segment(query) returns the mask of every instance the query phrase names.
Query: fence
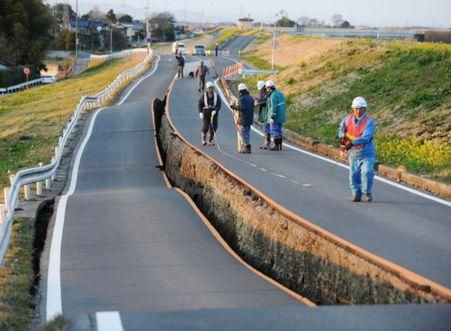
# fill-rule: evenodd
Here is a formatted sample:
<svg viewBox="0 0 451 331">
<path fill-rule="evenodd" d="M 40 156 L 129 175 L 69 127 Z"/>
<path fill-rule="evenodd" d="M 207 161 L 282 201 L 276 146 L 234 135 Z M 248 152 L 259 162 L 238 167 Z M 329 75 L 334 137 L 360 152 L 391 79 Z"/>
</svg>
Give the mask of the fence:
<svg viewBox="0 0 451 331">
<path fill-rule="evenodd" d="M 55 153 L 50 164 L 44 166 L 40 163 L 39 167 L 21 170 L 14 175 L 10 175 L 10 180 L 11 186 L 4 189 L 4 194 L 5 204 L 0 206 L 0 262 L 1 264 L 9 243 L 14 212 L 19 200 L 20 190 L 23 186 L 25 199 L 27 201 L 30 197 L 30 184 L 36 183 L 37 195 L 42 195 L 44 180 L 47 189 L 51 189 L 51 185 L 62 158 L 64 147 L 77 122 L 80 117 L 82 112 L 98 108 L 107 104 L 115 95 L 120 87 L 124 84 L 142 73 L 151 59 L 153 52 L 151 51 L 141 64 L 132 69 L 122 73 L 104 90 L 94 96 L 83 96 L 59 139 L 58 145 L 55 148 Z"/>
<path fill-rule="evenodd" d="M 120 52 L 104 55 L 97 55 L 91 54 L 89 58 L 89 62 L 96 63 L 108 61 L 114 59 L 125 57 L 136 54 L 142 54 L 148 52 L 147 48 L 140 48 L 136 49 L 125 50 Z M 13 93 L 25 90 L 27 87 L 27 82 L 5 88 L 0 88 L 0 95 Z M 40 85 L 44 82 L 45 78 L 39 78 L 28 82 L 28 87 L 34 87 Z"/>
<path fill-rule="evenodd" d="M 223 69 L 223 74 L 221 75 L 225 78 L 229 78 L 235 75 L 238 75 L 243 68 L 243 64 L 239 63 L 235 63 L 235 64 L 228 66 Z"/>
</svg>

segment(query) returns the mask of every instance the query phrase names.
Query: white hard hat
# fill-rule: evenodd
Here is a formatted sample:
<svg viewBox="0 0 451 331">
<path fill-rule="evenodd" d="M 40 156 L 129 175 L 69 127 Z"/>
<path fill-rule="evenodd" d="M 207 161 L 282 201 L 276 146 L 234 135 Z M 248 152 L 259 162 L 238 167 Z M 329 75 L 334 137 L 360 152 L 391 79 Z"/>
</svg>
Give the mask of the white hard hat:
<svg viewBox="0 0 451 331">
<path fill-rule="evenodd" d="M 353 100 L 352 104 L 352 108 L 367 108 L 367 104 L 366 100 L 362 97 L 357 97 Z"/>
<path fill-rule="evenodd" d="M 257 87 L 259 90 L 265 87 L 265 81 L 262 80 L 258 81 L 257 86 Z"/>
<path fill-rule="evenodd" d="M 267 87 L 275 87 L 275 85 L 274 81 L 270 80 L 268 80 L 267 82 L 266 80 L 265 87 L 269 88 Z"/>
<path fill-rule="evenodd" d="M 247 86 L 243 83 L 242 83 L 238 85 L 238 90 L 240 91 L 247 90 Z"/>
<path fill-rule="evenodd" d="M 214 86 L 214 84 L 210 81 L 209 80 L 206 84 L 206 88 L 208 89 L 209 88 L 213 88 Z"/>
</svg>

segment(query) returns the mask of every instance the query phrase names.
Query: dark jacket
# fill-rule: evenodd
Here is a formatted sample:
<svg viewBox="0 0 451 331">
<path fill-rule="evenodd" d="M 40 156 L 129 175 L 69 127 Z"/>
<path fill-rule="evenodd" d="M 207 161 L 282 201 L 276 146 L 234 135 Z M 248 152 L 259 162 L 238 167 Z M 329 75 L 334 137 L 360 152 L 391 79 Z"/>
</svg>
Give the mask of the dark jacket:
<svg viewBox="0 0 451 331">
<path fill-rule="evenodd" d="M 199 114 L 201 112 L 205 114 L 209 113 L 213 110 L 216 110 L 218 113 L 221 107 L 221 100 L 220 96 L 216 93 L 214 93 L 210 95 L 206 92 L 204 93 L 203 93 L 199 100 L 198 105 Z M 205 95 L 207 95 L 207 106 L 205 103 Z M 215 97 L 214 97 L 216 94 L 216 106 L 214 103 Z"/>
<path fill-rule="evenodd" d="M 251 126 L 253 122 L 254 108 L 254 99 L 250 96 L 249 92 L 245 90 L 246 91 L 241 91 L 240 94 L 239 105 L 235 105 L 231 107 L 237 111 L 238 111 L 238 115 L 237 124 L 241 126 Z"/>
<path fill-rule="evenodd" d="M 185 64 L 185 60 L 183 56 L 178 56 L 176 57 L 178 64 L 178 66 L 182 66 L 182 68 Z"/>
<path fill-rule="evenodd" d="M 205 65 L 200 65 L 196 68 L 195 75 L 196 77 L 205 78 L 205 77 L 209 71 L 208 67 Z"/>
<path fill-rule="evenodd" d="M 265 88 L 262 88 L 260 91 L 260 97 L 255 99 L 259 108 L 258 117 L 258 121 L 261 122 L 265 122 L 266 113 L 266 109 L 268 96 L 269 94 Z"/>
</svg>

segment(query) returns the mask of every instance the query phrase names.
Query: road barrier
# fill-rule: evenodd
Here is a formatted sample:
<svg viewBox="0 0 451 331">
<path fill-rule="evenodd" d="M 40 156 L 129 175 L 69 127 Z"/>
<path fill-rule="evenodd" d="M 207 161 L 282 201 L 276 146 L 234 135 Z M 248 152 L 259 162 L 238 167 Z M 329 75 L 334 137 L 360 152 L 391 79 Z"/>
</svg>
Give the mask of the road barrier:
<svg viewBox="0 0 451 331">
<path fill-rule="evenodd" d="M 47 189 L 51 188 L 51 183 L 54 179 L 63 155 L 64 148 L 80 117 L 83 112 L 105 106 L 116 94 L 123 85 L 144 72 L 153 55 L 152 50 L 141 63 L 134 68 L 124 72 L 117 76 L 115 80 L 105 89 L 99 93 L 93 96 L 83 96 L 75 110 L 71 118 L 64 129 L 62 134 L 59 138 L 58 144 L 55 148 L 55 154 L 50 164 L 44 165 L 40 164 L 38 167 L 21 170 L 14 175 L 10 176 L 11 186 L 4 189 L 4 194 L 5 204 L 0 206 L 0 262 L 1 264 L 9 243 L 11 232 L 11 228 L 15 209 L 18 204 L 20 189 L 24 187 L 25 200 L 29 200 L 31 195 L 30 184 L 36 183 L 37 189 L 37 195 L 43 195 L 43 184 L 45 183 Z"/>
<path fill-rule="evenodd" d="M 240 72 L 244 67 L 242 63 L 235 63 L 233 64 L 225 67 L 223 71 L 222 77 L 225 78 L 229 78 L 236 75 L 240 74 Z"/>
<path fill-rule="evenodd" d="M 137 54 L 143 54 L 148 52 L 146 48 L 139 48 L 137 49 L 133 49 L 125 50 L 120 52 L 104 55 L 97 55 L 91 54 L 89 58 L 90 63 L 96 63 L 103 62 L 115 59 L 126 57 Z M 48 78 L 42 77 L 44 78 L 39 78 L 31 81 L 19 84 L 5 88 L 0 88 L 0 95 L 15 93 L 27 89 L 28 84 L 28 88 L 35 87 L 45 83 Z"/>
</svg>

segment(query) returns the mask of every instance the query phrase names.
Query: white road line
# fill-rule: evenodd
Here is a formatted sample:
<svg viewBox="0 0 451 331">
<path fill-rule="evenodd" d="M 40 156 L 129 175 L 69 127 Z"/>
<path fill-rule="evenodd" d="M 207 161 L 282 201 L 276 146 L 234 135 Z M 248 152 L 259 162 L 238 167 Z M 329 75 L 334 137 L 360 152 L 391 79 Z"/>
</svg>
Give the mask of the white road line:
<svg viewBox="0 0 451 331">
<path fill-rule="evenodd" d="M 153 75 L 158 68 L 158 65 L 161 58 L 158 54 L 157 57 L 157 61 L 156 61 L 154 69 L 151 72 L 144 76 L 139 79 L 139 80 L 127 93 L 117 104 L 117 105 L 121 106 L 129 96 L 138 85 L 144 80 L 148 78 Z"/>
<path fill-rule="evenodd" d="M 61 280 L 61 248 L 67 201 L 69 197 L 74 193 L 78 176 L 78 172 L 81 159 L 84 150 L 91 136 L 96 118 L 104 108 L 102 108 L 95 113 L 92 119 L 87 133 L 77 153 L 73 168 L 70 185 L 66 194 L 61 197 L 57 209 L 55 224 L 50 248 L 49 267 L 48 266 L 46 319 L 48 321 L 61 314 L 62 314 Z"/>
<path fill-rule="evenodd" d="M 116 312 L 98 312 L 96 313 L 96 317 L 97 331 L 122 331 L 123 327 L 119 312 L 115 311 Z"/>
<path fill-rule="evenodd" d="M 67 202 L 69 197 L 75 192 L 77 181 L 80 162 L 84 150 L 91 136 L 97 116 L 106 108 L 100 108 L 93 116 L 87 133 L 77 153 L 74 164 L 69 188 L 66 194 L 61 197 L 57 208 L 56 217 L 52 238 L 49 257 L 49 264 L 47 278 L 47 292 L 46 315 L 47 322 L 57 316 L 62 314 L 62 302 L 61 279 L 61 249 Z M 150 74 L 148 74 L 138 81 L 121 101 L 121 105 L 135 88 L 145 79 L 151 76 L 156 71 L 160 58 L 159 56 L 155 67 Z"/>
<path fill-rule="evenodd" d="M 386 184 L 393 186 L 400 189 L 435 202 L 451 207 L 451 202 L 423 192 L 417 190 L 403 185 L 392 181 L 386 178 L 376 175 L 375 179 Z M 287 147 L 293 150 L 310 156 L 338 166 L 349 170 L 349 166 L 345 165 L 341 163 L 313 153 L 309 152 L 297 147 L 291 145 L 287 143 L 283 143 L 283 146 Z M 223 102 L 230 108 L 227 99 L 226 99 L 222 90 L 217 83 L 219 79 L 214 82 Z M 261 131 L 252 126 L 251 128 L 254 132 L 263 137 L 264 135 Z"/>
</svg>

